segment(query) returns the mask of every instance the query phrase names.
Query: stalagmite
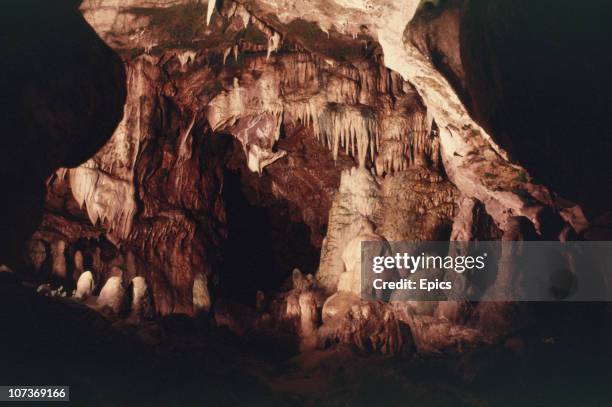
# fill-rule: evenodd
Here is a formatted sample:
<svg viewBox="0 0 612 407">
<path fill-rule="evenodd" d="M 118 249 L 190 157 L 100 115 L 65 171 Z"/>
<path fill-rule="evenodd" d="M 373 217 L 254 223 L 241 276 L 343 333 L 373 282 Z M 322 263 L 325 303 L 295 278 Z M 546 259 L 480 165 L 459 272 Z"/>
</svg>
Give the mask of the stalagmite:
<svg viewBox="0 0 612 407">
<path fill-rule="evenodd" d="M 305 289 L 311 289 L 315 288 L 316 284 L 315 278 L 313 274 L 310 273 L 306 275 L 305 282 Z"/>
<path fill-rule="evenodd" d="M 151 300 L 151 295 L 145 280 L 143 276 L 138 276 L 132 279 L 132 301 L 130 315 L 130 319 L 137 321 L 145 320 L 153 316 L 153 310 Z"/>
<path fill-rule="evenodd" d="M 193 295 L 193 311 L 194 315 L 206 315 L 210 310 L 212 303 L 209 292 L 208 287 L 208 281 L 207 276 L 203 273 L 197 273 L 194 279 L 193 284 L 192 297 Z"/>
<path fill-rule="evenodd" d="M 317 339 L 317 327 L 318 323 L 317 304 L 314 293 L 310 291 L 307 291 L 300 294 L 299 298 L 300 318 L 300 336 L 301 340 L 300 345 L 300 349 L 302 352 L 312 350 L 316 347 Z"/>
<path fill-rule="evenodd" d="M 386 355 L 398 355 L 408 339 L 402 330 L 398 320 L 390 306 L 382 302 L 369 302 L 361 301 L 354 293 L 339 292 L 327 300 L 323 312 L 323 325 L 319 330 L 318 336 L 327 341 L 343 343 L 368 352 L 374 351 Z"/>
<path fill-rule="evenodd" d="M 96 247 L 93 255 L 92 264 L 93 272 L 98 274 L 95 274 L 99 276 L 102 270 L 104 265 L 103 266 L 102 257 L 101 259 L 102 252 L 100 247 Z"/>
<path fill-rule="evenodd" d="M 284 314 L 281 318 L 288 320 L 299 320 L 301 313 L 299 301 L 299 293 L 293 292 L 287 296 L 285 310 Z"/>
<path fill-rule="evenodd" d="M 66 245 L 63 240 L 59 240 L 51 244 L 52 266 L 52 273 L 56 276 L 62 278 L 67 278 L 67 271 L 65 255 L 65 251 Z"/>
<path fill-rule="evenodd" d="M 358 234 L 358 235 L 347 243 L 342 253 L 342 260 L 344 264 L 345 270 L 339 277 L 338 286 L 338 291 L 345 291 L 354 293 L 360 295 L 362 291 L 362 281 L 361 258 L 362 242 L 375 241 L 383 241 L 384 239 L 372 231 L 371 228 L 366 226 Z"/>
<path fill-rule="evenodd" d="M 80 276 L 84 271 L 84 261 L 82 253 L 79 249 L 74 254 L 74 270 L 73 275 L 76 276 Z"/>
<path fill-rule="evenodd" d="M 320 266 L 317 275 L 318 284 L 330 294 L 336 292 L 341 274 L 346 270 L 342 259 L 342 255 L 348 243 L 365 231 L 372 234 L 374 230 L 373 221 L 374 212 L 380 192 L 379 186 L 372 174 L 364 168 L 353 168 L 342 172 L 339 190 L 335 196 L 329 216 L 328 234 L 322 248 Z"/>
<path fill-rule="evenodd" d="M 125 297 L 125 291 L 122 278 L 117 276 L 113 276 L 108 279 L 102 289 L 96 301 L 96 307 L 102 312 L 108 312 L 113 316 L 119 315 L 124 305 Z"/>
<path fill-rule="evenodd" d="M 301 290 L 304 288 L 305 280 L 304 282 L 304 277 L 300 270 L 296 268 L 292 270 L 292 285 L 294 290 Z"/>
<path fill-rule="evenodd" d="M 120 277 L 122 280 L 124 276 L 124 273 L 121 267 L 117 266 L 112 266 L 110 271 L 109 276 L 114 277 Z"/>
<path fill-rule="evenodd" d="M 32 265 L 35 271 L 39 271 L 41 268 L 47 257 L 47 250 L 45 244 L 41 240 L 33 239 L 28 244 L 28 254 Z"/>
<path fill-rule="evenodd" d="M 74 296 L 73 295 L 74 299 L 81 301 L 86 299 L 92 295 L 95 285 L 93 275 L 91 271 L 85 271 L 79 276 Z"/>
</svg>

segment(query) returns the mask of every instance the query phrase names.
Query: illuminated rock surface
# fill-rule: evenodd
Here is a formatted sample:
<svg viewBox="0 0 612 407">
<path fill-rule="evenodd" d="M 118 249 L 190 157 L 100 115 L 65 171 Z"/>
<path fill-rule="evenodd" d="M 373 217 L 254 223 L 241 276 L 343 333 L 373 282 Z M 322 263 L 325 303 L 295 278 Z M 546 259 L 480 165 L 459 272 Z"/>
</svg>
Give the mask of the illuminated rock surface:
<svg viewBox="0 0 612 407">
<path fill-rule="evenodd" d="M 126 282 L 134 278 L 132 311 L 141 315 L 146 291 L 158 315 L 178 313 L 207 315 L 238 333 L 280 323 L 298 336 L 304 350 L 333 341 L 390 354 L 400 353 L 404 341 L 425 352 L 458 344 L 442 338 L 447 331 L 470 342 L 494 340 L 464 327 L 488 312 L 470 311 L 461 303 L 402 304 L 362 303 L 355 299 L 361 288 L 360 247 L 362 241 L 487 240 L 510 235 L 517 219 L 527 219 L 537 236 L 556 239 L 581 233 L 589 226 L 579 206 L 560 199 L 512 158 L 470 112 L 474 104 L 460 50 L 461 3 L 453 1 L 437 10 L 435 3 L 388 0 L 367 1 L 327 0 L 321 2 L 252 0 L 221 2 L 84 0 L 80 10 L 99 36 L 121 56 L 127 75 L 127 93 L 123 117 L 110 140 L 89 160 L 74 168 L 60 168 L 47 182 L 46 213 L 30 247 L 30 262 L 38 270 L 44 254 L 40 242 L 50 245 L 54 275 L 67 279 L 72 271 L 60 263 L 65 249 L 82 257 L 71 266 L 77 273 L 90 268 L 98 281 L 114 282 L 97 298 L 118 313 L 113 267 L 124 268 Z M 283 285 L 294 266 L 305 272 L 294 272 L 292 286 Z M 457 276 L 456 284 L 470 285 Z M 227 301 L 217 309 L 215 300 Z"/>
</svg>

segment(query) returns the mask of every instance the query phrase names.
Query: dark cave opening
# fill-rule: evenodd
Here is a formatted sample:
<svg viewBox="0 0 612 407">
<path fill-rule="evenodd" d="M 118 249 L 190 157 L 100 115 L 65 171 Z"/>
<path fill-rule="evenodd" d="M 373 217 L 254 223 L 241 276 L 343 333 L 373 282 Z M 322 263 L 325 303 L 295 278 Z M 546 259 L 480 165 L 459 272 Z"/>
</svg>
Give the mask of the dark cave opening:
<svg viewBox="0 0 612 407">
<path fill-rule="evenodd" d="M 609 73 L 612 65 L 609 49 L 611 7 L 607 1 L 596 1 L 588 6 L 574 1 L 497 1 L 477 0 L 469 3 L 462 20 L 461 55 L 472 99 L 474 117 L 493 133 L 497 142 L 503 147 L 539 181 L 569 200 L 580 203 L 587 214 L 594 218 L 609 210 L 612 174 L 609 163 L 611 117 L 609 113 L 612 84 Z"/>
<path fill-rule="evenodd" d="M 320 249 L 312 245 L 310 228 L 304 223 L 296 220 L 296 215 L 288 202 L 275 198 L 270 194 L 270 183 L 245 173 L 248 169 L 243 165 L 238 169 L 228 167 L 224 168 L 224 182 L 221 195 L 225 206 L 227 227 L 227 238 L 221 250 L 220 271 L 220 294 L 222 298 L 239 302 L 250 306 L 254 305 L 256 292 L 260 290 L 266 295 L 279 290 L 291 275 L 293 269 L 297 268 L 305 274 L 315 272 L 319 264 Z M 245 162 L 241 146 L 234 141 L 232 153 L 237 162 Z"/>
<path fill-rule="evenodd" d="M 22 246 L 40 222 L 44 210 L 45 180 L 60 166 L 75 166 L 87 160 L 107 142 L 122 116 L 127 91 L 124 67 L 120 57 L 102 40 L 85 20 L 79 10 L 80 0 L 62 0 L 51 3 L 43 0 L 11 0 L 3 2 L 2 27 L 0 34 L 0 48 L 7 63 L 3 65 L 3 73 L 0 77 L 0 85 L 3 90 L 0 100 L 3 116 L 0 126 L 2 137 L 0 152 L 0 185 L 5 194 L 0 203 L 0 213 L 5 214 L 0 230 L 0 262 L 19 267 Z"/>
</svg>

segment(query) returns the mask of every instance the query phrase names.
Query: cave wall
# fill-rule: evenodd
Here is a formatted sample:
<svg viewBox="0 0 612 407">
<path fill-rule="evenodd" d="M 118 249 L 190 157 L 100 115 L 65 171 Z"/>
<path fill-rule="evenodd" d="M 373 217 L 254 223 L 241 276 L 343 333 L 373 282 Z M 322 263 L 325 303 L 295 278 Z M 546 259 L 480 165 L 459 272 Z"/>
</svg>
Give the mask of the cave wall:
<svg viewBox="0 0 612 407">
<path fill-rule="evenodd" d="M 609 147 L 609 97 L 611 86 L 609 75 L 611 61 L 606 38 L 610 36 L 609 21 L 612 9 L 607 2 L 597 1 L 584 4 L 568 1 L 504 1 L 455 0 L 424 3 L 405 31 L 410 40 L 449 80 L 474 118 L 491 133 L 512 159 L 526 168 L 532 176 L 568 200 L 579 203 L 593 221 L 609 209 L 611 171 L 605 157 Z"/>
</svg>

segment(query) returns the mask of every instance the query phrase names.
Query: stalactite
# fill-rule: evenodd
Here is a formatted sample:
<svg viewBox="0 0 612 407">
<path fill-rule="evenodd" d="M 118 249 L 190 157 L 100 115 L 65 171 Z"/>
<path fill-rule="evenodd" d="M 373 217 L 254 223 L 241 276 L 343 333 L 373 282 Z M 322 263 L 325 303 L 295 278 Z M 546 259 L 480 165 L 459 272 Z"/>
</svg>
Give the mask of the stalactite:
<svg viewBox="0 0 612 407">
<path fill-rule="evenodd" d="M 186 51 L 180 52 L 176 54 L 176 56 L 180 62 L 181 68 L 182 69 L 188 64 L 193 62 L 194 61 L 197 54 L 195 51 L 188 50 Z"/>
<path fill-rule="evenodd" d="M 92 225 L 101 224 L 106 228 L 108 239 L 117 244 L 129 235 L 137 208 L 135 200 L 134 168 L 141 141 L 146 137 L 142 119 L 151 107 L 148 101 L 150 84 L 144 72 L 150 61 L 148 56 L 141 56 L 128 66 L 128 96 L 124 109 L 124 116 L 108 143 L 92 158 L 80 166 L 67 171 L 73 196 L 81 208 L 85 208 Z"/>
<path fill-rule="evenodd" d="M 114 178 L 97 170 L 85 167 L 80 167 L 70 171 L 70 182 L 73 194 L 80 206 L 86 208 L 91 223 L 95 226 L 99 222 L 107 226 L 109 237 L 116 241 L 127 237 L 132 227 L 133 217 L 136 212 L 136 204 L 134 200 L 134 186 L 132 182 Z"/>
<path fill-rule="evenodd" d="M 194 114 L 187 127 L 184 131 L 181 132 L 178 142 L 178 161 L 179 163 L 191 158 L 192 154 L 192 137 L 191 133 L 196 120 L 197 114 Z"/>
<path fill-rule="evenodd" d="M 208 0 L 207 9 L 207 15 L 206 17 L 207 21 L 207 25 L 210 25 L 210 22 L 215 9 L 216 4 L 216 0 Z"/>
<path fill-rule="evenodd" d="M 243 23 L 243 28 L 247 28 L 251 19 L 251 14 L 242 4 L 234 3 L 237 4 L 236 7 L 234 14 L 234 15 L 239 16 Z"/>
<path fill-rule="evenodd" d="M 280 45 L 281 38 L 279 33 L 277 32 L 273 32 L 273 33 L 268 39 L 267 56 L 268 60 L 271 54 L 271 53 L 276 51 L 279 49 Z"/>
<path fill-rule="evenodd" d="M 373 156 L 374 144 L 370 142 L 375 139 L 377 130 L 376 121 L 371 111 L 357 108 L 351 106 L 333 105 L 327 107 L 322 113 L 318 121 L 319 128 L 314 130 L 318 139 L 332 151 L 333 158 L 337 160 L 338 151 L 341 146 L 351 153 L 357 160 L 360 166 L 364 167 L 368 153 Z"/>
</svg>

